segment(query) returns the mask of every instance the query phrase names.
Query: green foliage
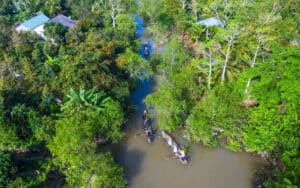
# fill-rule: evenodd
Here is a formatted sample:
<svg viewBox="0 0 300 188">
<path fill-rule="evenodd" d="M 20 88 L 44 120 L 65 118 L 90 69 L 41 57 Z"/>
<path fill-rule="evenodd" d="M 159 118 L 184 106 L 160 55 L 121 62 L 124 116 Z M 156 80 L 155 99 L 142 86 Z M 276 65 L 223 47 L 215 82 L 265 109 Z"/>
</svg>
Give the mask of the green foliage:
<svg viewBox="0 0 300 188">
<path fill-rule="evenodd" d="M 157 118 L 158 124 L 160 128 L 169 131 L 171 131 L 177 128 L 181 125 L 186 107 L 185 101 L 181 100 L 178 99 L 173 91 L 173 87 L 167 86 L 163 86 L 165 87 L 160 87 L 156 92 L 146 97 L 145 101 L 148 107 L 149 106 L 153 105 L 157 114 Z"/>
<path fill-rule="evenodd" d="M 7 18 L 8 17 L 2 16 L 0 16 L 0 49 L 5 49 L 9 46 L 11 39 L 11 33 L 10 26 L 11 24 Z M 1 13 L 1 9 L 0 11 Z"/>
<path fill-rule="evenodd" d="M 124 113 L 122 109 L 127 109 L 130 91 L 137 79 L 143 80 L 153 74 L 151 68 L 155 69 L 155 76 L 158 86 L 157 90 L 144 100 L 149 108 L 153 106 L 160 128 L 170 131 L 184 127 L 184 135 L 191 141 L 211 146 L 221 145 L 233 151 L 238 151 L 244 148 L 254 152 L 267 152 L 271 161 L 273 157 L 279 160 L 273 177 L 264 184 L 268 187 L 296 187 L 299 183 L 299 100 L 299 26 L 299 4 L 297 0 L 251 1 L 155 0 L 149 1 L 141 0 L 137 3 L 133 0 L 86 0 L 70 1 L 48 0 L 24 0 L 12 1 L 2 0 L 0 10 L 0 82 L 1 104 L 0 129 L 0 150 L 26 152 L 29 147 L 47 144 L 54 158 L 54 162 L 65 175 L 69 187 L 125 187 L 124 173 L 120 166 L 116 165 L 109 154 L 96 154 L 97 144 L 109 141 L 117 142 L 122 136 L 120 125 L 124 123 Z M 34 13 L 42 11 L 51 17 L 61 12 L 68 16 L 79 20 L 78 25 L 67 30 L 58 24 L 45 24 L 46 34 L 49 40 L 44 41 L 32 32 L 20 33 L 12 32 L 14 22 L 28 20 Z M 153 67 L 138 55 L 139 42 L 135 37 L 135 24 L 131 15 L 137 13 L 149 24 L 147 31 L 151 35 L 158 54 L 154 54 Z M 34 178 L 30 176 L 21 177 L 22 168 L 16 168 L 15 180 L 7 182 L 7 168 L 0 169 L 0 183 L 4 182 L 6 187 L 31 187 L 44 185 L 51 164 L 47 161 L 41 165 L 37 165 L 36 169 L 43 169 L 41 175 Z M 214 16 L 224 23 L 224 27 L 207 27 L 194 23 Z M 258 102 L 257 106 L 244 106 L 243 97 Z M 6 154 L 3 158 L 5 165 L 7 160 Z M 279 44 L 272 47 L 275 40 Z"/>
<path fill-rule="evenodd" d="M 147 21 L 148 19 L 150 23 L 155 23 L 155 22 L 159 17 L 161 13 L 162 8 L 162 4 L 161 0 L 154 0 L 149 3 L 149 1 L 145 0 L 140 0 L 138 4 L 138 10 L 139 14 L 143 16 Z"/>
<path fill-rule="evenodd" d="M 49 14 L 47 15 L 54 16 L 59 13 L 61 12 L 61 1 L 59 0 L 47 0 L 45 3 L 45 5 L 43 9 Z"/>
<path fill-rule="evenodd" d="M 9 127 L 1 123 L 0 128 L 0 134 L 1 138 L 0 143 L 0 149 L 5 150 L 13 150 L 15 148 L 22 148 L 23 146 L 23 145 L 18 136 L 14 127 Z"/>
<path fill-rule="evenodd" d="M 120 128 L 125 122 L 126 109 L 129 103 L 130 88 L 134 85 L 136 79 L 143 79 L 151 75 L 151 67 L 144 59 L 140 58 L 137 52 L 139 43 L 135 37 L 136 24 L 127 10 L 134 11 L 138 5 L 132 0 L 121 1 L 118 5 L 122 10 L 116 14 L 116 27 L 112 27 L 111 9 L 112 11 L 111 1 L 102 1 L 86 0 L 74 1 L 42 0 L 20 1 L 1 1 L 0 14 L 0 89 L 1 97 L 0 140 L 0 149 L 15 152 L 20 152 L 24 155 L 31 155 L 31 151 L 37 150 L 43 153 L 48 153 L 44 146 L 62 143 L 68 146 L 71 141 L 63 140 L 64 133 L 68 139 L 79 136 L 69 146 L 82 151 L 77 161 L 61 161 L 67 156 L 76 156 L 77 152 L 62 153 L 67 148 L 61 148 L 54 151 L 50 150 L 52 155 L 57 157 L 55 163 L 65 173 L 70 185 L 101 187 L 124 187 L 125 183 L 124 173 L 121 167 L 115 164 L 112 157 L 108 154 L 96 154 L 96 145 L 108 142 L 118 142 L 123 135 Z M 45 24 L 45 34 L 49 40 L 44 41 L 33 32 L 15 32 L 12 24 L 23 21 L 33 16 L 37 12 L 44 12 L 47 16 L 52 17 L 59 13 L 79 20 L 78 24 L 68 30 L 59 24 Z M 15 180 L 7 182 L 7 187 L 38 187 L 44 185 L 49 168 L 50 162 L 46 161 L 41 165 L 25 164 L 22 168 L 16 167 Z M 79 161 L 87 160 L 87 165 L 80 177 L 70 169 L 66 170 L 65 166 L 59 164 L 71 164 L 73 168 L 81 169 Z M 118 61 L 121 56 L 126 63 L 125 67 L 119 67 Z M 97 2 L 102 6 L 96 11 L 91 9 Z M 40 171 L 39 177 L 34 173 L 32 169 Z M 88 91 L 83 88 L 94 88 Z M 86 135 L 79 135 L 86 131 Z M 69 127 L 74 127 L 73 132 Z"/>
<path fill-rule="evenodd" d="M 4 15 L 8 16 L 13 14 L 15 10 L 15 5 L 14 7 L 13 1 L 9 0 L 1 0 L 0 3 L 1 4 L 0 11 L 0 15 Z"/>
<path fill-rule="evenodd" d="M 45 35 L 48 39 L 49 40 L 53 40 L 53 42 L 58 43 L 65 42 L 65 34 L 67 31 L 67 29 L 65 27 L 58 23 L 54 24 L 50 23 L 46 23 L 44 26 L 45 31 Z"/>
<path fill-rule="evenodd" d="M 78 176 L 75 181 L 77 186 L 105 187 L 116 187 L 116 188 L 120 187 L 120 188 L 125 186 L 126 182 L 124 178 L 124 173 L 122 168 L 113 161 L 112 156 L 108 153 L 104 154 L 96 154 L 89 156 L 85 159 L 86 163 L 82 166 L 79 172 L 83 174 L 82 176 Z M 77 180 L 78 177 L 79 180 Z"/>
<path fill-rule="evenodd" d="M 29 116 L 28 118 L 29 128 L 30 128 L 34 138 L 38 141 L 48 143 L 54 134 L 55 127 L 55 123 L 51 117 L 47 116 L 42 116 L 38 113 L 32 110 L 31 110 L 28 115 Z"/>
<path fill-rule="evenodd" d="M 52 141 L 48 147 L 55 158 L 54 163 L 65 173 L 69 186 L 84 186 L 85 184 L 102 185 L 106 186 L 110 185 L 118 187 L 123 186 L 125 182 L 123 178 L 123 173 L 119 166 L 113 163 L 110 155 L 96 154 L 96 142 L 103 140 L 110 140 L 114 142 L 118 141 L 121 137 L 120 126 L 123 122 L 123 113 L 118 102 L 114 101 L 109 98 L 102 98 L 106 95 L 102 92 L 96 93 L 92 89 L 85 92 L 82 88 L 77 94 L 72 88 L 70 91 L 69 100 L 62 106 L 63 116 L 56 123 L 56 133 Z"/>
<path fill-rule="evenodd" d="M 135 38 L 135 34 L 136 24 L 133 19 L 132 17 L 127 14 L 121 14 L 117 17 L 116 21 L 117 27 L 118 32 L 117 35 L 120 36 L 120 40 L 122 40 L 125 42 L 127 42 L 127 45 L 130 44 L 131 40 Z"/>
<path fill-rule="evenodd" d="M 7 153 L 0 151 L 0 185 L 1 187 L 5 187 L 9 181 L 10 177 L 10 169 L 12 164 L 10 163 L 12 163 L 11 159 L 11 155 L 8 153 Z"/>
<path fill-rule="evenodd" d="M 117 61 L 117 65 L 120 69 L 124 69 L 128 73 L 130 77 L 136 80 L 143 80 L 150 77 L 152 74 L 152 72 L 150 64 L 146 60 L 139 56 L 139 54 L 135 53 L 131 50 L 130 49 L 126 49 L 125 53 L 118 57 Z"/>
<path fill-rule="evenodd" d="M 277 173 L 278 180 L 274 182 L 272 181 L 269 182 L 271 186 L 282 187 L 291 187 L 296 186 L 299 182 L 299 177 L 295 174 L 299 174 L 300 165 L 298 157 L 299 153 L 298 149 L 300 144 L 299 139 L 300 132 L 298 119 L 300 95 L 299 68 L 299 50 L 294 48 L 286 48 L 276 45 L 272 48 L 273 54 L 267 62 L 256 67 L 257 78 L 258 78 L 253 86 L 253 93 L 259 100 L 259 106 L 255 108 L 251 109 L 248 120 L 243 132 L 244 140 L 246 146 L 250 151 L 271 151 L 279 149 L 280 157 L 285 167 L 284 171 Z"/>
<path fill-rule="evenodd" d="M 94 109 L 98 111 L 102 111 L 107 107 L 109 102 L 110 102 L 111 98 L 104 96 L 106 95 L 103 91 L 98 93 L 95 93 L 95 88 L 96 90 L 95 86 L 94 88 L 87 91 L 81 88 L 80 89 L 78 93 L 73 89 L 71 88 L 69 93 L 70 94 L 66 96 L 70 99 L 63 105 L 62 110 L 71 110 L 76 112 L 84 106 L 88 107 L 92 107 Z"/>
<path fill-rule="evenodd" d="M 203 142 L 203 144 L 215 146 L 218 142 L 217 141 L 225 138 L 227 141 L 224 146 L 232 150 L 241 150 L 241 136 L 240 138 L 241 131 L 239 127 L 242 122 L 242 118 L 244 113 L 242 109 L 239 104 L 240 96 L 232 90 L 233 86 L 228 86 L 226 87 L 218 87 L 207 93 L 195 107 L 187 119 L 186 122 L 187 128 L 186 126 L 185 136 L 190 140 L 196 142 Z"/>
</svg>

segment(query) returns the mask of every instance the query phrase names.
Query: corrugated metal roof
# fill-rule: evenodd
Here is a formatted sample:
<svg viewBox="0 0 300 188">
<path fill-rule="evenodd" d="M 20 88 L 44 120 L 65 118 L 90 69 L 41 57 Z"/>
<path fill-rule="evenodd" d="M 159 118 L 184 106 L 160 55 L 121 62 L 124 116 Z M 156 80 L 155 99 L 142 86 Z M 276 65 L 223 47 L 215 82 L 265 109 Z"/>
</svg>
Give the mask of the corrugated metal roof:
<svg viewBox="0 0 300 188">
<path fill-rule="evenodd" d="M 210 17 L 212 18 L 208 18 L 198 22 L 195 24 L 203 25 L 207 27 L 216 26 L 223 27 L 224 25 L 222 21 L 215 17 Z"/>
<path fill-rule="evenodd" d="M 59 23 L 65 27 L 69 28 L 77 24 L 78 22 L 77 20 L 73 20 L 68 17 L 65 16 L 61 14 L 59 15 L 58 15 L 50 20 L 51 23 Z"/>
<path fill-rule="evenodd" d="M 29 20 L 24 21 L 21 25 L 25 26 L 26 27 L 31 30 L 32 30 L 37 27 L 43 24 L 49 20 L 49 18 L 44 14 L 42 13 L 38 15 L 29 19 Z"/>
</svg>

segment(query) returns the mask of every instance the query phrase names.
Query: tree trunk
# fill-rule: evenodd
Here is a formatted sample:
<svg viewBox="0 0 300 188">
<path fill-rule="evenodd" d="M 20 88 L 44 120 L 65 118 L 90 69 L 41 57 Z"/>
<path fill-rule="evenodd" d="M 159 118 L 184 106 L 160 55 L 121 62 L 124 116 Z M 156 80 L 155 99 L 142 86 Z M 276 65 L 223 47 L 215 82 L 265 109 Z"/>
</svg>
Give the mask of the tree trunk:
<svg viewBox="0 0 300 188">
<path fill-rule="evenodd" d="M 180 1 L 182 9 L 185 10 L 186 5 L 186 1 L 184 0 L 182 0 Z"/>
<path fill-rule="evenodd" d="M 260 41 L 259 39 L 258 44 L 255 50 L 254 56 L 252 60 L 251 67 L 252 68 L 255 66 L 258 53 L 260 46 Z M 249 78 L 246 85 L 245 93 L 247 97 L 247 99 L 250 99 L 250 94 L 249 89 L 251 82 L 251 78 Z"/>
<path fill-rule="evenodd" d="M 212 68 L 212 56 L 210 48 L 208 48 L 209 52 L 208 50 L 209 54 L 208 53 L 209 62 L 209 68 L 208 83 L 208 90 L 212 89 L 211 88 L 211 82 Z"/>
<path fill-rule="evenodd" d="M 197 9 L 197 1 L 196 0 L 192 0 L 192 9 L 194 10 L 192 10 L 194 14 L 195 24 L 198 20 Z"/>
<path fill-rule="evenodd" d="M 112 25 L 115 29 L 116 25 L 116 20 L 121 11 L 120 6 L 120 1 L 116 1 L 113 0 L 109 1 L 109 2 L 111 10 L 111 13 L 110 13 L 112 20 Z"/>
<path fill-rule="evenodd" d="M 233 42 L 234 38 L 232 36 L 228 41 L 227 51 L 226 52 L 225 59 L 222 71 L 221 82 L 222 86 L 223 85 L 225 80 L 225 76 L 227 68 L 230 55 L 230 52 L 231 46 Z"/>
<path fill-rule="evenodd" d="M 116 19 L 112 14 L 111 18 L 112 16 L 112 24 L 115 29 L 116 25 Z"/>
</svg>

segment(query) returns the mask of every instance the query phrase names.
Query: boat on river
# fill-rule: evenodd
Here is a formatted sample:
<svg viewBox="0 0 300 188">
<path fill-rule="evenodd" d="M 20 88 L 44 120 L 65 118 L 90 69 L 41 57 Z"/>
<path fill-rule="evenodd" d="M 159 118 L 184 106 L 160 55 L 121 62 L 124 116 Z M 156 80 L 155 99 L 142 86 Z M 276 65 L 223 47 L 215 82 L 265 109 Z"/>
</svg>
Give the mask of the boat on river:
<svg viewBox="0 0 300 188">
<path fill-rule="evenodd" d="M 151 144 L 153 139 L 153 134 L 150 127 L 148 127 L 144 129 L 144 133 L 146 137 L 148 143 Z"/>
<path fill-rule="evenodd" d="M 163 130 L 162 129 L 161 134 L 162 138 L 165 140 L 168 146 L 172 151 L 174 155 L 181 163 L 185 165 L 189 163 L 188 162 L 187 158 L 185 154 L 185 151 L 181 148 L 180 147 L 172 137 Z"/>
<path fill-rule="evenodd" d="M 147 111 L 145 110 L 142 117 L 143 121 L 143 124 L 144 134 L 146 137 L 148 143 L 151 144 L 153 139 L 153 135 L 151 125 L 151 119 L 149 118 L 148 117 Z"/>
<path fill-rule="evenodd" d="M 144 57 L 147 58 L 149 57 L 149 48 L 147 43 L 145 44 L 144 45 Z"/>
</svg>

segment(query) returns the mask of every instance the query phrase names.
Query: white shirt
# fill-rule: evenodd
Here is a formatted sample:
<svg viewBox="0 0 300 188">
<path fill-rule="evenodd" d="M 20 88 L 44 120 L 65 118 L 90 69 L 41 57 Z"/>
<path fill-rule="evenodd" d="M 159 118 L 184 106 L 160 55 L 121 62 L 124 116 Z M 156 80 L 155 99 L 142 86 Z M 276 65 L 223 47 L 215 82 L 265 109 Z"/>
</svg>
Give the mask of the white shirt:
<svg viewBox="0 0 300 188">
<path fill-rule="evenodd" d="M 176 146 L 173 146 L 173 152 L 176 153 L 178 152 L 178 150 Z"/>
</svg>

